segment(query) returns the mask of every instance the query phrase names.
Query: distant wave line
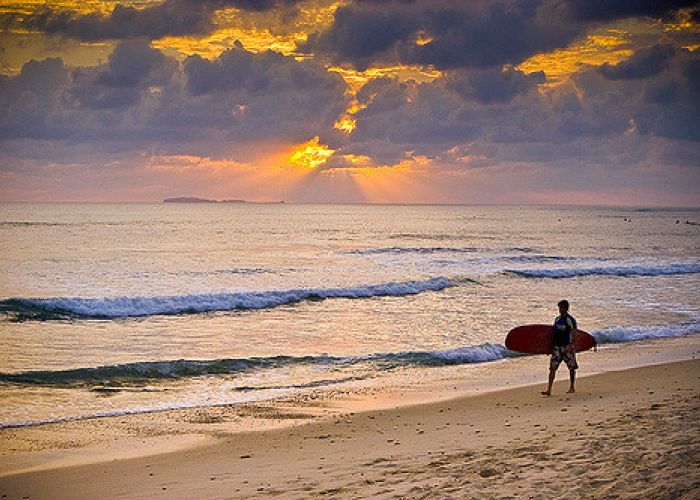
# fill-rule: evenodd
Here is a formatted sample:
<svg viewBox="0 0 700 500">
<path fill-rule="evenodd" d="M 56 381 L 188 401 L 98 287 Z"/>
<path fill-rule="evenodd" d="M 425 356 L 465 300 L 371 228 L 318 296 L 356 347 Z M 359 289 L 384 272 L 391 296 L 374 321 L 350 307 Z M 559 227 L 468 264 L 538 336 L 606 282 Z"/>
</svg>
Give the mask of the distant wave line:
<svg viewBox="0 0 700 500">
<path fill-rule="evenodd" d="M 440 246 L 392 246 L 388 247 L 383 247 L 365 248 L 339 251 L 339 253 L 350 255 L 381 255 L 386 254 L 390 255 L 413 254 L 440 254 L 444 253 L 449 254 L 481 254 L 490 255 L 490 258 L 511 259 L 517 259 L 524 256 L 514 256 L 493 254 L 493 252 L 504 252 L 534 254 L 527 256 L 533 260 L 539 259 L 550 260 L 573 260 L 577 258 L 573 257 L 568 257 L 541 255 L 537 255 L 537 250 L 532 248 L 524 247 L 512 247 L 500 249 L 478 247 Z"/>
</svg>

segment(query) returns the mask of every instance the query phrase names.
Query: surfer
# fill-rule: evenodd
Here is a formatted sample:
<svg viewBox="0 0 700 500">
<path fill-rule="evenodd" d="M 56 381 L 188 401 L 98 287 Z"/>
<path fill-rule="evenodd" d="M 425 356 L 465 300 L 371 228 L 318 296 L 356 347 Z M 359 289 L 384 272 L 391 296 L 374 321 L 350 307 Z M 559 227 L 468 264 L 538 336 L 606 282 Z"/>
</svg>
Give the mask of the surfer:
<svg viewBox="0 0 700 500">
<path fill-rule="evenodd" d="M 575 318 L 568 313 L 569 309 L 569 302 L 566 300 L 561 300 L 558 305 L 560 315 L 555 319 L 554 326 L 554 347 L 550 358 L 549 377 L 547 390 L 542 392 L 543 395 L 550 396 L 552 387 L 558 367 L 563 360 L 569 369 L 570 377 L 570 387 L 567 393 L 575 393 L 575 372 L 578 367 L 575 354 L 574 344 L 573 331 L 577 329 L 577 324 Z"/>
</svg>

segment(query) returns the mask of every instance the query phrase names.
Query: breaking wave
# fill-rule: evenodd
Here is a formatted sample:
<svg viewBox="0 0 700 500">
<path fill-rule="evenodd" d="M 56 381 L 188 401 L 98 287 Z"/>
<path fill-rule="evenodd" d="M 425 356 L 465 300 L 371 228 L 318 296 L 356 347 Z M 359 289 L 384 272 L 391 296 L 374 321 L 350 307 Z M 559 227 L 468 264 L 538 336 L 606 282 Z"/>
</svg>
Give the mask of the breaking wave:
<svg viewBox="0 0 700 500">
<path fill-rule="evenodd" d="M 681 264 L 656 265 L 644 266 L 614 266 L 579 268 L 531 269 L 521 270 L 514 270 L 510 269 L 506 270 L 507 273 L 528 278 L 550 278 L 557 279 L 596 275 L 625 277 L 632 276 L 656 276 L 700 273 L 700 263 L 685 263 Z"/>
<path fill-rule="evenodd" d="M 428 291 L 439 291 L 454 285 L 452 281 L 442 276 L 434 279 L 388 283 L 342 288 L 307 288 L 253 292 L 238 292 L 176 296 L 96 298 L 72 298 L 68 297 L 48 298 L 16 298 L 0 301 L 0 311 L 20 319 L 35 319 L 88 318 L 103 319 L 196 313 L 219 311 L 266 309 L 311 300 L 321 300 L 335 298 L 357 299 L 379 297 L 397 297 L 417 294 Z"/>
<path fill-rule="evenodd" d="M 686 323 L 671 325 L 635 326 L 624 327 L 620 326 L 597 330 L 591 333 L 599 343 L 618 343 L 672 337 L 677 337 L 684 336 L 700 332 L 700 320 Z"/>
<path fill-rule="evenodd" d="M 433 351 L 408 351 L 392 353 L 376 353 L 359 356 L 339 356 L 325 355 L 257 357 L 204 360 L 187 360 L 149 361 L 62 370 L 30 371 L 14 373 L 0 373 L 0 383 L 27 385 L 67 386 L 106 385 L 111 386 L 130 385 L 155 381 L 173 380 L 213 375 L 233 375 L 271 369 L 299 366 L 322 366 L 337 368 L 363 364 L 378 369 L 390 369 L 403 366 L 432 367 L 490 362 L 522 355 L 511 351 L 501 344 L 485 343 L 480 345 Z M 666 325 L 632 326 L 619 326 L 591 331 L 599 344 L 632 342 L 643 340 L 685 336 L 700 332 L 700 321 L 695 320 L 685 323 Z"/>
<path fill-rule="evenodd" d="M 344 367 L 360 364 L 367 364 L 383 369 L 412 365 L 417 366 L 440 366 L 475 363 L 494 361 L 517 355 L 499 344 L 486 343 L 481 345 L 464 347 L 455 349 L 434 351 L 411 351 L 395 353 L 379 353 L 362 356 L 332 356 L 328 355 L 259 357 L 207 360 L 182 360 L 140 362 L 63 370 L 30 371 L 15 373 L 0 373 L 0 382 L 28 385 L 69 386 L 98 385 L 110 385 L 115 386 L 161 380 L 170 380 L 211 375 L 231 375 L 266 369 L 282 368 L 301 365 L 312 366 Z"/>
</svg>

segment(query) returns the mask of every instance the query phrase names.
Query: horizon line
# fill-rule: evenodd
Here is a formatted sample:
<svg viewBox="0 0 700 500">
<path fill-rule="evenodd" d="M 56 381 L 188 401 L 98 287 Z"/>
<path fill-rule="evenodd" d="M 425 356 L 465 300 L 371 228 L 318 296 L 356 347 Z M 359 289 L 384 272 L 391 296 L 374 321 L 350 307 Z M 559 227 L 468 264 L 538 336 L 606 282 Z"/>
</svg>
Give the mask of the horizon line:
<svg viewBox="0 0 700 500">
<path fill-rule="evenodd" d="M 0 200 L 0 205 L 19 204 L 59 204 L 66 205 L 70 204 L 99 205 L 219 205 L 315 205 L 368 206 L 434 206 L 497 207 L 546 207 L 579 208 L 656 209 L 681 209 L 700 210 L 700 205 L 650 205 L 622 204 L 618 205 L 604 204 L 577 204 L 555 203 L 469 203 L 449 202 L 445 203 L 435 202 L 317 202 L 310 201 L 305 202 L 282 200 L 245 200 L 235 203 L 227 202 L 226 199 L 222 201 L 214 200 L 210 202 L 167 202 L 163 200 L 157 201 L 86 201 L 64 200 L 24 200 L 14 201 Z"/>
</svg>

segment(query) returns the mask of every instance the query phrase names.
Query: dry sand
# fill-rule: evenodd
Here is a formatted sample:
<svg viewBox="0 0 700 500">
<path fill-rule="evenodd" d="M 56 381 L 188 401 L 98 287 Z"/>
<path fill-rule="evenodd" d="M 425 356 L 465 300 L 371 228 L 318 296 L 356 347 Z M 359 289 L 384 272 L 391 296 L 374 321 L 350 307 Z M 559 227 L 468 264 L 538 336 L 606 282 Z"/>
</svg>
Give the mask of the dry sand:
<svg viewBox="0 0 700 500">
<path fill-rule="evenodd" d="M 101 419 L 0 431 L 3 452 L 0 462 L 0 498 L 276 498 L 336 497 L 349 498 L 552 498 L 568 495 L 581 497 L 700 498 L 700 358 L 588 375 L 579 379 L 576 394 L 565 395 L 567 380 L 558 380 L 552 398 L 538 395 L 544 384 L 530 385 L 434 402 L 395 407 L 391 396 L 377 404 L 377 393 L 345 400 L 341 406 L 320 400 L 278 402 L 269 406 L 236 406 Z M 385 409 L 356 411 L 373 406 Z M 502 365 L 516 369 L 519 362 Z"/>
</svg>

